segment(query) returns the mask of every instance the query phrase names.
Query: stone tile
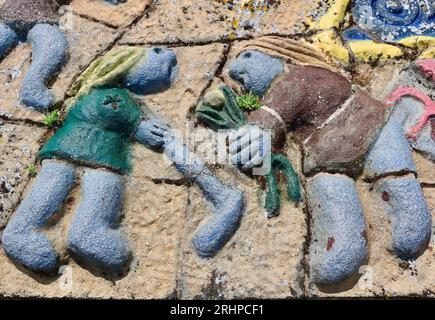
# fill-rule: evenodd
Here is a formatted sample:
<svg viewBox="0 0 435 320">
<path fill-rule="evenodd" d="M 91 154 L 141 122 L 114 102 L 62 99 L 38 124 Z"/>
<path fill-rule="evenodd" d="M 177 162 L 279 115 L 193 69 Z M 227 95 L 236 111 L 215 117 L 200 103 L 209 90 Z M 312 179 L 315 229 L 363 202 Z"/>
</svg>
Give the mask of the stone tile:
<svg viewBox="0 0 435 320">
<path fill-rule="evenodd" d="M 224 58 L 224 53 L 226 49 L 227 45 L 221 44 L 210 44 L 212 45 L 188 47 L 177 47 L 173 49 L 177 56 L 179 68 L 179 74 L 177 79 L 170 89 L 158 94 L 144 96 L 142 99 L 152 110 L 167 120 L 185 136 L 188 117 L 195 107 L 202 93 L 210 84 L 216 71 Z"/>
<path fill-rule="evenodd" d="M 369 257 L 367 263 L 361 267 L 360 272 L 361 276 L 356 284 L 352 285 L 344 284 L 333 292 L 322 292 L 312 284 L 308 284 L 307 296 L 316 297 L 370 297 L 374 296 L 385 297 L 435 296 L 435 263 L 435 257 L 433 235 L 431 239 L 432 243 L 424 253 L 414 261 L 402 261 L 393 254 L 388 246 L 391 242 L 390 221 L 387 214 L 383 212 L 382 205 L 383 200 L 375 196 L 375 192 L 370 190 L 370 185 L 359 181 L 357 186 L 362 204 L 364 209 L 368 227 L 367 232 L 369 248 Z M 424 193 L 432 213 L 432 217 L 435 218 L 435 188 L 423 188 Z"/>
<path fill-rule="evenodd" d="M 36 155 L 41 145 L 46 129 L 33 126 L 10 124 L 0 121 L 0 147 L 1 151 L 0 156 L 0 229 L 3 229 L 14 209 L 19 201 L 24 188 L 29 179 L 27 169 L 28 166 L 35 163 Z"/>
<path fill-rule="evenodd" d="M 415 165 L 416 165 L 417 171 L 418 180 L 424 185 L 428 185 L 435 186 L 435 163 L 429 160 L 419 153 L 414 151 L 413 153 L 413 157 Z"/>
<path fill-rule="evenodd" d="M 119 34 L 114 30 L 101 24 L 93 22 L 75 15 L 65 15 L 61 18 L 61 22 L 65 27 L 70 47 L 70 57 L 67 64 L 57 78 L 52 88 L 59 100 L 63 100 L 65 94 L 78 76 L 84 71 L 94 59 L 103 53 L 111 46 Z"/>
<path fill-rule="evenodd" d="M 155 299 L 170 298 L 175 296 L 179 245 L 179 240 L 183 226 L 188 193 L 186 187 L 162 184 L 156 184 L 146 179 L 140 179 L 132 177 L 126 184 L 126 194 L 122 224 L 129 240 L 133 256 L 129 272 L 126 276 L 110 280 L 81 267 L 73 260 L 68 257 L 65 246 L 65 238 L 73 212 L 79 202 L 80 192 L 78 186 L 70 195 L 72 205 L 68 205 L 62 218 L 49 232 L 49 237 L 53 240 L 65 263 L 61 268 L 61 272 L 58 276 L 52 277 L 37 275 L 16 266 L 5 256 L 3 251 L 0 252 L 0 295 L 10 297 L 14 296 L 27 297 L 63 297 L 86 298 L 122 298 Z"/>
<path fill-rule="evenodd" d="M 162 0 L 157 2 L 152 11 L 138 22 L 136 26 L 129 30 L 120 43 L 136 44 L 153 43 L 204 43 L 212 41 L 219 41 L 240 39 L 255 35 L 275 34 L 290 35 L 301 30 L 302 22 L 308 14 L 317 4 L 315 0 L 280 1 L 278 5 L 272 5 L 268 10 L 258 9 L 254 12 L 240 8 L 240 1 L 234 1 L 233 9 L 219 1 L 202 0 L 193 2 L 188 0 Z"/>
<path fill-rule="evenodd" d="M 190 200 L 185 231 L 182 240 L 183 255 L 180 259 L 180 281 L 181 297 L 187 299 L 198 298 L 215 299 L 248 298 L 277 298 L 300 297 L 303 293 L 304 271 L 303 264 L 305 239 L 307 228 L 303 209 L 289 202 L 283 196 L 281 200 L 281 215 L 271 219 L 266 218 L 261 198 L 263 194 L 259 185 L 256 181 L 245 176 L 234 168 L 226 167 L 216 170 L 217 175 L 227 183 L 236 185 L 245 192 L 247 207 L 239 228 L 234 235 L 215 257 L 208 259 L 199 258 L 194 250 L 191 240 L 199 226 L 207 221 L 211 214 L 210 210 L 203 200 L 201 192 L 196 186 L 192 187 L 189 198 Z M 299 154 L 295 149 L 288 151 L 294 155 L 291 160 L 300 173 L 300 159 L 296 161 Z"/>
<path fill-rule="evenodd" d="M 111 45 L 116 38 L 116 32 L 112 29 L 103 25 L 76 16 L 66 15 L 61 18 L 61 23 L 70 26 L 66 31 L 70 47 L 69 51 L 70 55 L 70 59 L 61 72 L 54 81 L 54 84 L 51 86 L 56 97 L 57 105 L 61 104 L 68 89 L 75 79 L 94 59 Z M 19 97 L 19 93 L 22 81 L 31 61 L 31 47 L 28 43 L 17 46 L 0 64 L 0 81 L 4 84 L 0 89 L 0 114 L 13 119 L 22 119 L 41 122 L 43 115 L 37 112 L 33 111 L 21 104 Z M 64 19 L 71 19 L 67 24 Z"/>
<path fill-rule="evenodd" d="M 116 5 L 111 4 L 102 0 L 74 0 L 69 4 L 74 12 L 80 15 L 94 20 L 99 21 L 112 27 L 122 27 L 130 24 L 138 17 L 144 14 L 145 9 L 149 7 L 152 1 L 150 0 L 128 0 L 127 2 Z"/>
</svg>

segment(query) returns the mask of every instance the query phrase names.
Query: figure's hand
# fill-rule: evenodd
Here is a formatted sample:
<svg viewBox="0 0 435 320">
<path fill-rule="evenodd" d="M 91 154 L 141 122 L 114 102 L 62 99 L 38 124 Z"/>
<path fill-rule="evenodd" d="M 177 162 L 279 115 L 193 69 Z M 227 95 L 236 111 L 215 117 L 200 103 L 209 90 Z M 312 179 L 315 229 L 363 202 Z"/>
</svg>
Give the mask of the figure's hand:
<svg viewBox="0 0 435 320">
<path fill-rule="evenodd" d="M 244 171 L 262 163 L 266 156 L 270 155 L 271 149 L 271 136 L 267 131 L 263 130 L 256 126 L 252 125 L 247 125 L 232 133 L 229 138 L 229 150 L 232 163 L 236 165 L 241 166 Z"/>
<path fill-rule="evenodd" d="M 170 130 L 169 124 L 153 115 L 148 118 L 143 120 L 140 124 L 137 130 L 135 135 L 139 142 L 146 145 L 154 148 L 158 148 L 163 146 Z"/>
</svg>

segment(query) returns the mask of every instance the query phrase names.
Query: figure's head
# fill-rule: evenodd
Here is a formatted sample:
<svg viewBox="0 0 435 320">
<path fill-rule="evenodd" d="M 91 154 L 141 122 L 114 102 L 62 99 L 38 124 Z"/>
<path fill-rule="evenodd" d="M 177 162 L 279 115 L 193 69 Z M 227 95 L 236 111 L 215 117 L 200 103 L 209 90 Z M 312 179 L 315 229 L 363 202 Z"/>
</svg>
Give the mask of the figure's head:
<svg viewBox="0 0 435 320">
<path fill-rule="evenodd" d="M 232 64 L 229 71 L 230 77 L 238 81 L 244 85 L 246 91 L 248 91 L 260 96 L 264 95 L 270 84 L 276 77 L 284 71 L 284 65 L 283 60 L 258 51 L 252 50 L 254 51 L 245 51 L 240 54 Z"/>
<path fill-rule="evenodd" d="M 175 79 L 178 72 L 177 59 L 175 54 L 172 50 L 158 47 L 146 49 L 146 53 L 140 60 L 128 73 L 125 79 L 125 86 L 131 91 L 137 94 L 149 94 L 161 92 L 169 88 Z"/>
<path fill-rule="evenodd" d="M 74 96 L 76 99 L 91 92 L 94 88 L 103 88 L 126 87 L 132 92 L 140 95 L 160 92 L 169 88 L 175 79 L 178 72 L 177 61 L 175 53 L 171 49 L 155 48 L 146 48 L 130 46 L 123 46 L 114 49 L 94 61 L 78 78 L 74 83 L 69 91 L 69 95 Z"/>
</svg>

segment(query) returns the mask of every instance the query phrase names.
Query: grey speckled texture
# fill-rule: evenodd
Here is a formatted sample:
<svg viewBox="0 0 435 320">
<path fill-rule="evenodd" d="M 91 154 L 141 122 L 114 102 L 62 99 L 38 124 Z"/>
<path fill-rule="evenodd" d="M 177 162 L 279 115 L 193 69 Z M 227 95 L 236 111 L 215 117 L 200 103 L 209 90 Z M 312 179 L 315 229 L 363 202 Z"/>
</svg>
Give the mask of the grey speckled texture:
<svg viewBox="0 0 435 320">
<path fill-rule="evenodd" d="M 366 158 L 364 168 L 364 176 L 368 179 L 373 179 L 380 176 L 393 173 L 404 172 L 415 172 L 416 170 L 413 160 L 411 149 L 403 132 L 402 125 L 403 117 L 399 110 L 396 109 L 390 116 L 389 120 L 382 130 Z"/>
<path fill-rule="evenodd" d="M 199 177 L 195 180 L 203 192 L 207 200 L 211 203 L 213 216 L 203 225 L 200 228 L 194 236 L 193 243 L 199 256 L 204 257 L 210 257 L 220 250 L 236 231 L 239 225 L 240 219 L 242 218 L 245 205 L 243 193 L 235 188 L 223 184 L 208 170 L 204 170 Z"/>
<path fill-rule="evenodd" d="M 105 271 L 116 273 L 122 271 L 131 256 L 128 242 L 122 233 L 119 227 L 119 219 L 122 211 L 123 199 L 123 184 L 122 177 L 114 173 L 101 170 L 87 169 L 82 179 L 82 199 L 74 215 L 73 221 L 70 228 L 68 239 L 68 247 L 75 256 L 87 263 L 98 267 Z"/>
<path fill-rule="evenodd" d="M 406 66 L 400 73 L 399 77 L 388 86 L 385 91 L 387 95 L 392 92 L 398 87 L 409 87 L 414 88 L 429 96 L 434 95 L 435 89 L 435 81 L 429 78 L 421 71 L 421 67 L 417 65 L 418 60 Z M 404 96 L 394 105 L 394 112 L 400 120 L 402 124 L 402 128 L 404 133 L 408 131 L 410 127 L 418 123 L 420 117 L 424 111 L 423 103 L 419 100 L 409 96 Z M 409 140 L 412 147 L 417 150 L 427 158 L 432 161 L 435 161 L 435 141 L 432 140 L 431 135 L 431 126 L 429 122 L 426 125 L 418 136 L 416 141 Z"/>
<path fill-rule="evenodd" d="M 182 139 L 174 135 L 169 135 L 165 137 L 165 142 L 164 151 L 165 155 L 175 166 L 178 171 L 186 177 L 193 180 L 197 178 L 201 174 L 203 170 L 206 170 L 206 167 L 203 161 L 198 157 L 192 153 L 190 151 L 187 146 Z"/>
<path fill-rule="evenodd" d="M 399 257 L 405 259 L 415 258 L 425 249 L 430 239 L 432 223 L 432 218 L 419 183 L 412 174 L 404 177 L 391 177 L 380 180 L 375 187 L 377 191 L 384 201 L 386 210 L 390 214 L 392 221 L 392 229 L 393 247 Z"/>
<path fill-rule="evenodd" d="M 284 71 L 284 65 L 282 60 L 260 52 L 258 51 L 245 51 L 238 56 L 237 58 L 232 64 L 229 71 L 229 75 L 234 79 L 242 83 L 247 91 L 249 91 L 259 96 L 263 95 L 269 87 L 271 82 L 280 74 Z"/>
<path fill-rule="evenodd" d="M 149 114 L 147 119 L 143 120 L 139 125 L 135 133 L 135 138 L 141 143 L 149 147 L 154 148 L 161 148 L 164 144 L 164 138 L 167 133 L 170 127 L 163 121 L 151 114 Z"/>
<path fill-rule="evenodd" d="M 164 48 L 155 47 L 147 49 L 147 53 L 145 57 L 134 66 L 128 73 L 125 80 L 125 86 L 131 91 L 137 94 L 141 94 L 141 95 L 161 92 L 169 88 L 177 76 L 178 74 L 177 58 L 173 50 Z"/>
<path fill-rule="evenodd" d="M 75 182 L 75 170 L 73 166 L 60 162 L 51 160 L 47 160 L 42 163 L 42 168 L 36 179 L 30 191 L 23 200 L 2 234 L 2 242 L 3 248 L 7 255 L 17 262 L 34 271 L 49 272 L 53 272 L 57 270 L 58 266 L 58 255 L 55 251 L 51 242 L 47 237 L 40 229 L 46 226 L 48 221 L 62 206 L 64 200 Z"/>
<path fill-rule="evenodd" d="M 311 229 L 312 235 L 310 253 L 310 264 L 312 281 L 318 284 L 325 285 L 336 284 L 355 274 L 364 261 L 367 254 L 365 232 L 366 228 L 362 209 L 353 180 L 346 176 L 320 173 L 309 180 L 307 186 L 308 202 L 313 221 Z"/>
<path fill-rule="evenodd" d="M 13 47 L 13 46 L 17 44 L 19 40 L 19 37 L 15 31 L 6 25 L 4 24 L 0 24 L 0 58 L 3 58 Z"/>
<path fill-rule="evenodd" d="M 200 227 L 193 239 L 193 244 L 199 256 L 206 258 L 212 256 L 218 252 L 234 234 L 239 226 L 245 207 L 244 196 L 242 192 L 234 187 L 223 184 L 205 165 L 203 161 L 189 151 L 187 147 L 179 137 L 171 136 L 166 139 L 165 148 L 165 155 L 172 161 L 179 172 L 190 179 L 196 182 L 202 191 L 206 200 L 210 203 L 213 215 L 204 225 Z"/>
<path fill-rule="evenodd" d="M 419 100 L 411 97 L 404 97 L 395 105 L 395 112 L 397 112 L 402 119 L 403 127 L 403 132 L 405 133 L 414 125 L 418 123 L 419 119 L 424 113 L 424 107 L 423 103 Z M 435 141 L 431 137 L 431 126 L 429 121 L 417 137 L 416 141 L 408 140 L 412 147 L 417 150 L 422 154 L 428 159 L 435 162 Z"/>
<path fill-rule="evenodd" d="M 38 24 L 29 31 L 28 38 L 32 46 L 32 63 L 24 78 L 20 94 L 23 103 L 27 106 L 32 107 L 40 111 L 45 111 L 54 103 L 54 95 L 46 88 L 46 81 L 59 72 L 67 60 L 68 54 L 68 41 L 64 33 L 58 27 L 45 24 Z"/>
</svg>

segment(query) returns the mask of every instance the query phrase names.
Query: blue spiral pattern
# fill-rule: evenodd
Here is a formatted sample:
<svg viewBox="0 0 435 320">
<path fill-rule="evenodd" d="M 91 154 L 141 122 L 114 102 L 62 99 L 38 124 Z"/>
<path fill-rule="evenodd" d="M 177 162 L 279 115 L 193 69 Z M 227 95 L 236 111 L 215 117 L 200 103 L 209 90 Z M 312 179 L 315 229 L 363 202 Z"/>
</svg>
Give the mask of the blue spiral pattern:
<svg viewBox="0 0 435 320">
<path fill-rule="evenodd" d="M 429 36 L 435 36 L 435 2 L 432 0 L 355 0 L 352 11 L 354 20 L 360 29 L 368 34 L 373 38 L 380 41 L 392 42 L 403 38 L 420 35 Z"/>
</svg>

